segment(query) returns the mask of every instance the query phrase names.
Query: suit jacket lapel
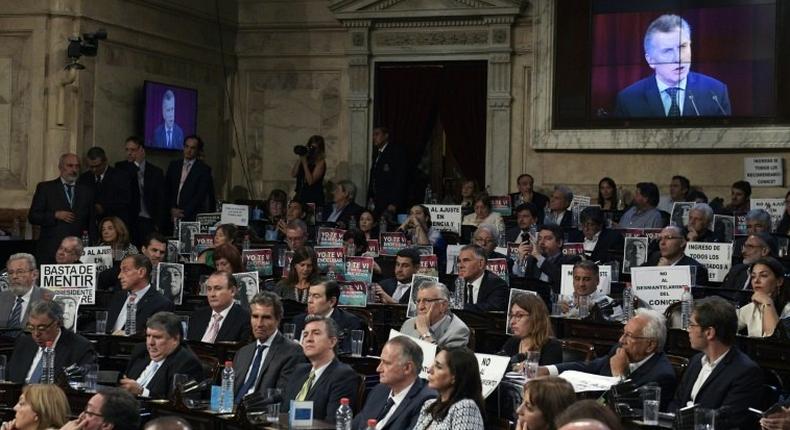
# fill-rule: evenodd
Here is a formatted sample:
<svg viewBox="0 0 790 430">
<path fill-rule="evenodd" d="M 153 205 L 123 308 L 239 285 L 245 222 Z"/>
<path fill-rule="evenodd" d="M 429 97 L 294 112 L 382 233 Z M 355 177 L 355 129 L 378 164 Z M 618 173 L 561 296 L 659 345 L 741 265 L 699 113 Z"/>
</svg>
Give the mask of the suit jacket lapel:
<svg viewBox="0 0 790 430">
<path fill-rule="evenodd" d="M 332 362 L 326 367 L 321 376 L 318 380 L 314 382 L 311 388 L 308 393 L 307 398 L 312 398 L 318 388 L 323 385 L 327 383 L 327 378 L 328 380 L 333 370 L 339 363 L 337 359 L 338 358 L 334 358 Z"/>
<path fill-rule="evenodd" d="M 718 374 L 724 372 L 726 368 L 734 358 L 734 347 L 730 349 L 730 350 L 721 362 L 719 362 L 707 378 L 699 390 L 696 397 L 698 398 L 712 381 L 714 381 Z M 700 367 L 700 372 L 702 369 Z"/>
<path fill-rule="evenodd" d="M 278 333 L 273 340 L 268 352 L 261 365 L 260 373 L 262 376 L 267 369 L 271 362 L 279 351 L 280 346 L 285 339 Z"/>
<path fill-rule="evenodd" d="M 644 96 L 649 107 L 651 116 L 665 117 L 666 115 L 664 108 L 655 78 L 655 77 L 649 80 L 645 89 Z"/>
</svg>

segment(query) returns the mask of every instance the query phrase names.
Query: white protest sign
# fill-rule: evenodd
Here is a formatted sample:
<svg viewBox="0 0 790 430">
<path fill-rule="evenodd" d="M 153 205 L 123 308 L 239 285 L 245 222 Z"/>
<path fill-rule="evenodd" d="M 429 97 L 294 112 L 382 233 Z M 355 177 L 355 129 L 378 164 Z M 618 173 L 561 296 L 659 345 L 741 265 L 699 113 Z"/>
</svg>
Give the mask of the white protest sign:
<svg viewBox="0 0 790 430">
<path fill-rule="evenodd" d="M 722 282 L 729 271 L 731 267 L 731 262 L 733 245 L 730 243 L 689 242 L 688 241 L 685 251 L 686 255 L 698 261 L 706 267 L 708 271 L 708 280 L 715 282 Z"/>
<path fill-rule="evenodd" d="M 561 295 L 565 295 L 569 296 L 573 295 L 573 265 L 569 265 L 562 265 L 561 274 L 562 272 L 561 283 Z M 607 265 L 599 265 L 599 282 L 597 290 L 609 296 L 611 285 L 611 266 Z"/>
<path fill-rule="evenodd" d="M 662 313 L 672 304 L 680 300 L 685 287 L 691 286 L 691 278 L 689 266 L 655 266 L 653 267 L 635 267 L 631 269 L 631 279 L 636 296 L 650 308 Z"/>
<path fill-rule="evenodd" d="M 478 362 L 483 391 L 483 397 L 486 398 L 494 391 L 501 381 L 509 367 L 510 357 L 475 353 Z"/>
<path fill-rule="evenodd" d="M 456 263 L 457 258 L 460 254 L 460 250 L 465 245 L 448 245 L 446 251 L 446 274 L 457 274 L 457 270 Z"/>
<path fill-rule="evenodd" d="M 750 209 L 763 209 L 771 215 L 771 221 L 773 226 L 777 226 L 781 219 L 785 210 L 785 200 L 782 198 L 767 198 L 763 199 L 750 199 Z"/>
<path fill-rule="evenodd" d="M 429 210 L 431 218 L 431 226 L 441 231 L 455 232 L 456 233 L 461 234 L 462 216 L 461 205 L 425 205 Z"/>
<path fill-rule="evenodd" d="M 98 246 L 94 247 L 87 247 L 83 249 L 83 253 L 79 260 L 85 264 L 97 264 L 97 272 L 101 272 L 113 266 L 113 254 L 112 247 L 108 246 Z"/>
<path fill-rule="evenodd" d="M 748 157 L 744 159 L 744 180 L 748 181 L 753 187 L 770 187 L 774 186 L 783 187 L 783 169 L 781 157 Z"/>
<path fill-rule="evenodd" d="M 95 304 L 95 293 L 97 281 L 97 268 L 95 264 L 73 264 L 69 265 L 41 265 L 41 287 L 50 290 L 56 295 L 73 296 L 80 298 L 80 304 Z"/>
<path fill-rule="evenodd" d="M 422 368 L 419 375 L 422 379 L 427 379 L 428 375 L 427 373 L 428 369 L 433 362 L 436 354 L 437 345 L 424 341 L 414 337 L 408 336 L 396 330 L 392 329 L 390 331 L 389 339 L 399 336 L 406 336 L 415 341 L 420 347 L 423 353 L 423 361 Z"/>
<path fill-rule="evenodd" d="M 224 204 L 222 205 L 221 222 L 223 224 L 233 224 L 237 226 L 249 226 L 249 209 L 247 205 Z"/>
<path fill-rule="evenodd" d="M 591 201 L 591 197 L 590 196 L 578 195 L 574 195 L 570 206 L 571 208 L 578 207 L 585 207 L 590 206 Z"/>
</svg>

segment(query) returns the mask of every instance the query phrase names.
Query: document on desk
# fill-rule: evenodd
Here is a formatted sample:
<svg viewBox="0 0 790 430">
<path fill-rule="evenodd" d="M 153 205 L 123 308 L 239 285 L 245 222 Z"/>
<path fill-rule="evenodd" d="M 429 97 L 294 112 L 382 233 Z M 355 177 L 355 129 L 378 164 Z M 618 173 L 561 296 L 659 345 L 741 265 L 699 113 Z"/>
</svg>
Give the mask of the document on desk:
<svg viewBox="0 0 790 430">
<path fill-rule="evenodd" d="M 593 391 L 605 391 L 620 381 L 620 378 L 616 377 L 610 377 L 570 370 L 562 372 L 559 376 L 573 385 L 575 393 Z"/>
</svg>

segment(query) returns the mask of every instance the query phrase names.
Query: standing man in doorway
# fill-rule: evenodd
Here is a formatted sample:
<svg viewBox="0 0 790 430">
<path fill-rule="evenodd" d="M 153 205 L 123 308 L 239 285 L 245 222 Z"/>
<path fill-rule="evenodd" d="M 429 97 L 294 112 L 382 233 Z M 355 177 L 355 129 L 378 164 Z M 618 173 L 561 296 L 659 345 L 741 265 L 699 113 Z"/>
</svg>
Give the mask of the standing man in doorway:
<svg viewBox="0 0 790 430">
<path fill-rule="evenodd" d="M 375 213 L 380 214 L 385 211 L 395 214 L 399 209 L 403 209 L 405 204 L 406 189 L 405 180 L 406 172 L 405 155 L 402 147 L 389 143 L 389 130 L 385 127 L 375 127 L 372 133 L 372 139 L 374 148 L 368 187 L 368 202 L 372 201 L 375 206 Z"/>
</svg>

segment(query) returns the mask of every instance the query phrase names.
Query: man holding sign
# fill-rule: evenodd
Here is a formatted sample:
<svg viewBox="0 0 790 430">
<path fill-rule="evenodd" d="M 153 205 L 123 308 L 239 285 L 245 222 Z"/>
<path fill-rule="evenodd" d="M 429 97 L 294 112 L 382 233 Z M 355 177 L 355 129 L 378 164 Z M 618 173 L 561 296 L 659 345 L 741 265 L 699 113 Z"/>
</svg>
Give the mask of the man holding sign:
<svg viewBox="0 0 790 430">
<path fill-rule="evenodd" d="M 654 252 L 649 256 L 647 262 L 642 266 L 692 266 L 696 268 L 696 285 L 707 285 L 708 277 L 707 269 L 700 263 L 696 260 L 685 255 L 686 239 L 681 228 L 676 226 L 668 226 L 663 229 L 659 236 L 659 251 Z"/>
</svg>

